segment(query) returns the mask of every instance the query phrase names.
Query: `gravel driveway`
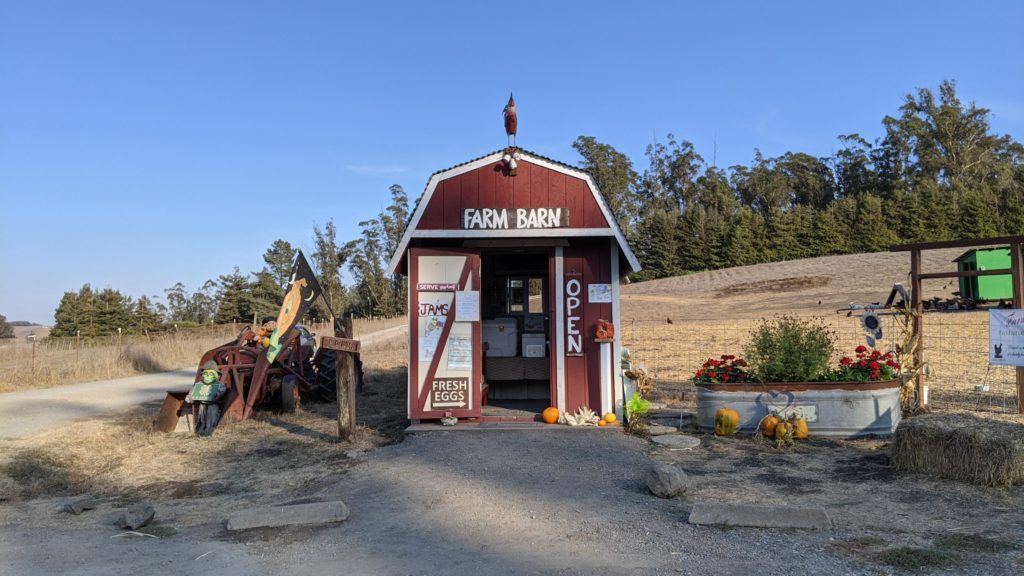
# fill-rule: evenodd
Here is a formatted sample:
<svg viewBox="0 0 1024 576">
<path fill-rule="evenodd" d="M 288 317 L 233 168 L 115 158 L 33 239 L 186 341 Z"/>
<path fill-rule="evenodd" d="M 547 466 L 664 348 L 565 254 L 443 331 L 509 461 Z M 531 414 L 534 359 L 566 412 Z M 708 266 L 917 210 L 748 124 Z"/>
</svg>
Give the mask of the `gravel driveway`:
<svg viewBox="0 0 1024 576">
<path fill-rule="evenodd" d="M 678 461 L 677 455 L 614 429 L 426 431 L 408 436 L 403 442 L 359 455 L 355 461 L 341 460 L 335 481 L 271 494 L 171 500 L 156 502 L 159 521 L 179 531 L 167 539 L 112 538 L 116 502 L 105 503 L 95 512 L 75 517 L 56 512 L 63 499 L 37 500 L 0 508 L 0 553 L 8 567 L 0 567 L 0 574 L 130 574 L 159 572 L 163 574 L 356 574 L 435 575 L 458 574 L 802 574 L 891 574 L 890 568 L 841 553 L 842 544 L 857 540 L 858 529 L 840 525 L 830 532 L 702 527 L 686 523 L 691 502 L 686 499 L 660 500 L 648 494 L 640 479 L 653 461 Z M 232 510 L 256 504 L 279 504 L 342 499 L 353 511 L 348 522 L 329 526 L 226 532 L 221 523 Z M 743 499 L 728 475 L 696 474 L 693 493 L 719 495 L 722 500 Z M 1012 574 L 1015 568 L 1004 565 L 975 566 L 970 563 L 956 567 L 955 573 Z M 690 457 L 715 460 L 720 455 L 702 448 Z M 777 503 L 796 498 L 779 488 Z"/>
</svg>

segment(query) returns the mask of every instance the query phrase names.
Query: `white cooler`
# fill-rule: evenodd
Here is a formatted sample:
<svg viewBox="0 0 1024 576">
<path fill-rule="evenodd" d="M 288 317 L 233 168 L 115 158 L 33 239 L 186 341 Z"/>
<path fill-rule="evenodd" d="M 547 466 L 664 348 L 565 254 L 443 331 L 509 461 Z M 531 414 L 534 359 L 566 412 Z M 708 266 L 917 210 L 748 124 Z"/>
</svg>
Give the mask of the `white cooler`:
<svg viewBox="0 0 1024 576">
<path fill-rule="evenodd" d="M 517 326 L 515 318 L 498 318 L 482 321 L 482 341 L 488 345 L 486 355 L 490 357 L 512 357 L 517 356 Z"/>
<path fill-rule="evenodd" d="M 540 334 L 522 334 L 521 339 L 522 356 L 526 357 L 546 357 L 546 343 L 545 334 Z"/>
</svg>

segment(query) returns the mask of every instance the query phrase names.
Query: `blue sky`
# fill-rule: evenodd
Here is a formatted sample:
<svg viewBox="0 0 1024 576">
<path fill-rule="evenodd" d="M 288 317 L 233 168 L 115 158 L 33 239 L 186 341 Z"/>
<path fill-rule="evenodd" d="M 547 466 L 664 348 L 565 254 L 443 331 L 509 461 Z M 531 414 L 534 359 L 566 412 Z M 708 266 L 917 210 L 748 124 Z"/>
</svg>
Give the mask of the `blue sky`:
<svg viewBox="0 0 1024 576">
<path fill-rule="evenodd" d="M 311 252 L 313 226 L 333 219 L 343 240 L 357 236 L 359 221 L 374 217 L 388 201 L 388 186 L 397 182 L 415 198 L 431 173 L 505 146 L 500 110 L 513 90 L 519 110 L 519 145 L 572 164 L 579 160 L 570 145 L 578 135 L 592 135 L 629 155 L 642 172 L 645 146 L 669 133 L 693 142 L 699 154 L 721 166 L 750 163 L 755 147 L 771 157 L 791 150 L 826 156 L 837 148 L 836 135 L 857 132 L 874 140 L 886 114 L 895 114 L 906 93 L 953 78 L 961 98 L 991 109 L 995 132 L 1024 135 L 1024 7 L 1015 2 L 563 2 L 459 3 L 438 2 L 0 1 L 0 202 L 5 241 L 0 252 L 0 315 L 49 324 L 61 294 L 85 284 L 118 289 L 131 296 L 156 295 L 180 280 L 191 290 L 237 266 L 245 273 L 262 267 L 262 253 L 279 237 Z"/>
</svg>

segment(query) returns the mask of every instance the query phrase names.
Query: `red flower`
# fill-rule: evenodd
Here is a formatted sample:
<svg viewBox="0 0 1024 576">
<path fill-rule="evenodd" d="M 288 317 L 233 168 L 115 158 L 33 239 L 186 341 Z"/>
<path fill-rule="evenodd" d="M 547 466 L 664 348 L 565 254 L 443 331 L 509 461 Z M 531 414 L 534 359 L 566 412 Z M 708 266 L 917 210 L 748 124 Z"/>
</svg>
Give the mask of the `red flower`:
<svg viewBox="0 0 1024 576">
<path fill-rule="evenodd" d="M 862 368 L 867 366 L 867 364 L 866 360 L 863 360 L 863 359 L 858 362 L 858 366 Z"/>
<path fill-rule="evenodd" d="M 874 361 L 870 363 L 870 368 L 876 371 L 881 369 L 879 368 L 881 367 L 879 363 L 875 361 Z"/>
<path fill-rule="evenodd" d="M 880 357 L 881 355 L 880 351 L 876 350 L 874 350 L 873 352 L 872 350 L 871 357 L 872 359 L 876 359 Z"/>
<path fill-rule="evenodd" d="M 748 364 L 745 360 L 741 359 L 737 359 L 734 363 L 735 366 L 744 367 L 748 366 Z"/>
<path fill-rule="evenodd" d="M 696 376 L 699 377 L 700 377 L 704 376 L 705 372 L 703 369 L 696 371 Z"/>
<path fill-rule="evenodd" d="M 722 378 L 723 381 L 727 382 L 731 379 L 730 378 L 729 374 L 723 374 L 721 378 Z"/>
<path fill-rule="evenodd" d="M 855 350 L 858 354 L 862 354 L 866 352 L 867 351 L 867 347 L 863 345 L 859 345 Z"/>
<path fill-rule="evenodd" d="M 880 371 L 876 370 L 872 370 L 868 376 L 872 379 L 880 379 L 881 375 Z"/>
<path fill-rule="evenodd" d="M 848 366 L 852 364 L 852 360 L 848 357 L 844 357 L 840 360 L 840 364 L 843 366 Z"/>
</svg>

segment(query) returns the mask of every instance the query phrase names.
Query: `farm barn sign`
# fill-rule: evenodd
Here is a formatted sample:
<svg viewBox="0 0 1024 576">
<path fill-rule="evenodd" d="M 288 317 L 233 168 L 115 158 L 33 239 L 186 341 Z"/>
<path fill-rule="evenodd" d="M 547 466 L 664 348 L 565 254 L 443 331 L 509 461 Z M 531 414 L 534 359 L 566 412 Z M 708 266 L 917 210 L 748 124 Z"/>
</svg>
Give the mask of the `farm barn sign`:
<svg viewBox="0 0 1024 576">
<path fill-rule="evenodd" d="M 462 216 L 462 228 L 466 230 L 498 230 L 563 228 L 569 226 L 569 208 L 519 208 L 515 209 L 503 208 L 464 208 Z"/>
</svg>

